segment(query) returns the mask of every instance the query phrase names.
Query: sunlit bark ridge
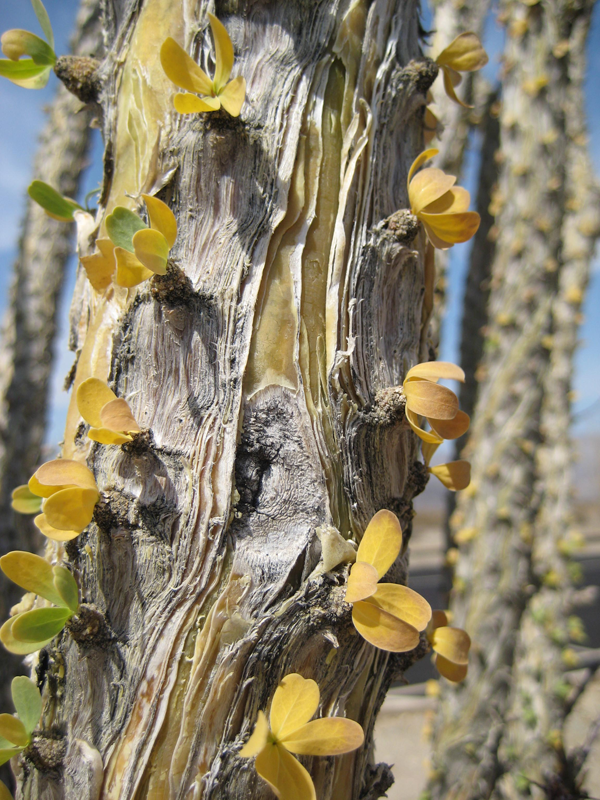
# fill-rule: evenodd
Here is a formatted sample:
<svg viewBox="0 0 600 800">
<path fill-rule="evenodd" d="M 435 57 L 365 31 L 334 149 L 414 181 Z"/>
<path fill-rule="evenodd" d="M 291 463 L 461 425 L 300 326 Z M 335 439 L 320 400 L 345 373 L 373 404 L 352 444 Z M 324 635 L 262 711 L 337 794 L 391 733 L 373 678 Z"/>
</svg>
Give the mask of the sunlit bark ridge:
<svg viewBox="0 0 600 800">
<path fill-rule="evenodd" d="M 108 381 L 149 434 L 122 448 L 90 445 L 73 400 L 65 435 L 64 456 L 85 460 L 93 468 L 102 496 L 91 527 L 64 549 L 79 577 L 83 601 L 102 613 L 94 634 L 62 635 L 41 661 L 47 724 L 53 724 L 64 752 L 62 771 L 32 770 L 24 777 L 30 797 L 82 798 L 267 798 L 273 795 L 238 752 L 282 677 L 293 670 L 318 681 L 322 712 L 345 715 L 362 723 L 370 744 L 374 719 L 389 685 L 417 655 L 389 656 L 357 636 L 344 598 L 346 566 L 328 556 L 339 537 L 359 536 L 376 509 L 388 508 L 399 514 L 407 544 L 411 532 L 412 496 L 425 485 L 415 438 L 405 425 L 397 387 L 420 353 L 423 284 L 422 243 L 415 219 L 405 212 L 407 168 L 422 146 L 422 108 L 437 67 L 419 57 L 418 3 L 413 0 L 290 2 L 261 4 L 121 0 L 107 5 L 108 55 L 101 69 L 104 86 L 105 183 L 101 211 L 108 213 L 118 204 L 137 210 L 140 192 L 156 193 L 176 212 L 179 230 L 168 273 L 129 291 L 112 285 L 103 296 L 95 293 L 81 272 L 72 309 L 73 335 L 79 355 L 75 387 L 91 375 Z M 211 72 L 207 10 L 214 11 L 230 33 L 236 55 L 234 74 L 244 75 L 248 89 L 240 119 L 221 112 L 183 117 L 173 112 L 174 87 L 161 70 L 158 50 L 170 35 Z M 371 767 L 369 745 L 338 759 L 306 759 L 320 799 L 378 798 L 389 783 L 386 767 Z M 390 573 L 392 581 L 406 580 L 405 552 Z"/>
</svg>

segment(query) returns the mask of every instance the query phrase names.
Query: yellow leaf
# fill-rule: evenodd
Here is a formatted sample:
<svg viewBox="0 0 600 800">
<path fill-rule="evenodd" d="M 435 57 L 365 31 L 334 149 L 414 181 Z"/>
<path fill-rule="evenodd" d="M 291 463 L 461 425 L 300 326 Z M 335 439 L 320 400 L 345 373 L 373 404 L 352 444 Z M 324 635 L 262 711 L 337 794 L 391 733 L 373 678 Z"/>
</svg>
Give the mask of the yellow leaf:
<svg viewBox="0 0 600 800">
<path fill-rule="evenodd" d="M 14 623 L 20 615 L 9 618 L 0 629 L 0 640 L 6 649 L 10 652 L 17 655 L 26 655 L 34 652 L 40 649 L 52 641 L 53 637 L 42 642 L 33 643 L 29 642 L 23 642 L 14 638 L 12 631 L 12 627 Z"/>
<path fill-rule="evenodd" d="M 218 95 L 229 79 L 233 65 L 234 59 L 234 53 L 232 44 L 229 36 L 223 24 L 212 14 L 208 12 L 209 20 L 215 43 L 215 72 L 213 80 L 214 92 Z"/>
<path fill-rule="evenodd" d="M 169 252 L 169 247 L 166 239 L 160 231 L 152 228 L 148 228 L 139 231 L 133 235 L 133 244 L 136 256 L 143 265 L 154 273 L 162 275 L 166 274 L 166 270 Z"/>
<path fill-rule="evenodd" d="M 13 800 L 13 796 L 5 785 L 5 784 L 0 782 L 0 800 Z"/>
<path fill-rule="evenodd" d="M 357 631 L 371 644 L 381 649 L 392 652 L 405 652 L 413 649 L 418 645 L 420 638 L 419 633 L 414 627 L 384 611 L 370 601 L 370 600 L 356 602 L 353 606 L 352 618 Z"/>
<path fill-rule="evenodd" d="M 419 155 L 414 161 L 411 166 L 409 170 L 408 177 L 408 185 L 410 185 L 411 179 L 414 174 L 425 162 L 433 157 L 438 154 L 439 150 L 435 148 L 431 148 L 426 150 Z"/>
<path fill-rule="evenodd" d="M 116 264 L 115 259 L 115 247 L 110 239 L 97 239 L 96 245 L 100 252 L 89 256 L 79 258 L 86 271 L 88 279 L 95 290 L 102 293 L 111 283 Z"/>
<path fill-rule="evenodd" d="M 432 610 L 429 603 L 418 593 L 406 586 L 394 584 L 379 584 L 375 594 L 369 598 L 369 601 L 388 613 L 407 623 L 419 631 L 425 630 L 432 616 Z"/>
<path fill-rule="evenodd" d="M 488 63 L 488 56 L 476 34 L 472 32 L 465 32 L 456 37 L 438 56 L 435 60 L 441 66 L 445 65 L 455 70 L 464 72 L 475 71 L 480 69 Z"/>
<path fill-rule="evenodd" d="M 84 380 L 79 386 L 76 395 L 76 399 L 78 410 L 82 418 L 92 427 L 100 427 L 102 424 L 100 413 L 103 406 L 117 398 L 114 392 L 107 386 L 105 382 L 93 377 Z"/>
<path fill-rule="evenodd" d="M 468 670 L 468 664 L 456 664 L 446 659 L 440 655 L 434 655 L 434 662 L 435 666 L 442 676 L 453 682 L 460 682 L 466 677 Z"/>
<path fill-rule="evenodd" d="M 12 500 L 11 505 L 14 510 L 21 514 L 39 513 L 41 506 L 41 498 L 31 492 L 27 485 L 23 485 L 15 488 L 12 493 Z"/>
<path fill-rule="evenodd" d="M 445 487 L 452 491 L 459 491 L 464 489 L 469 485 L 470 481 L 471 466 L 469 462 L 464 460 L 460 460 L 439 465 L 433 467 L 429 467 L 428 471 L 440 480 Z"/>
<path fill-rule="evenodd" d="M 12 551 L 0 558 L 0 566 L 5 575 L 18 586 L 28 592 L 32 592 L 59 606 L 65 606 L 64 602 L 54 583 L 54 572 L 51 564 L 41 557 L 25 551 Z"/>
<path fill-rule="evenodd" d="M 357 561 L 352 567 L 349 574 L 345 599 L 346 602 L 351 603 L 370 597 L 376 590 L 379 577 L 378 573 L 374 566 L 366 562 L 361 561 Z"/>
<path fill-rule="evenodd" d="M 47 498 L 59 490 L 69 487 L 75 486 L 83 488 L 96 488 L 96 483 L 92 472 L 84 465 L 76 461 L 68 459 L 55 459 L 42 465 L 34 474 L 29 482 L 29 488 L 35 494 Z"/>
<path fill-rule="evenodd" d="M 435 431 L 426 431 L 420 427 L 418 416 L 406 406 L 405 411 L 405 415 L 408 422 L 413 431 L 425 442 L 434 445 L 438 445 L 442 443 L 443 439 L 436 434 Z"/>
<path fill-rule="evenodd" d="M 469 635 L 463 630 L 459 628 L 452 628 L 447 626 L 443 626 L 435 629 L 432 636 L 432 646 L 435 652 L 454 664 L 464 665 L 468 664 L 468 657 L 471 641 Z"/>
<path fill-rule="evenodd" d="M 42 534 L 54 541 L 69 541 L 75 538 L 81 534 L 81 530 L 60 530 L 50 525 L 45 514 L 40 514 L 34 519 L 34 523 L 38 528 Z"/>
<path fill-rule="evenodd" d="M 117 432 L 139 432 L 140 428 L 134 417 L 128 404 L 124 399 L 116 398 L 103 406 L 100 413 L 102 425 L 110 430 Z"/>
<path fill-rule="evenodd" d="M 356 722 L 342 717 L 327 717 L 309 722 L 282 739 L 281 743 L 291 752 L 298 755 L 329 756 L 338 755 L 350 752 L 358 748 L 363 744 L 364 738 L 363 728 Z"/>
<path fill-rule="evenodd" d="M 431 361 L 417 364 L 410 369 L 407 374 L 405 381 L 414 378 L 423 378 L 430 381 L 435 382 L 440 379 L 453 379 L 464 383 L 465 377 L 464 371 L 457 365 L 450 362 L 438 361 Z"/>
<path fill-rule="evenodd" d="M 467 241 L 475 234 L 479 227 L 480 223 L 480 215 L 476 212 L 467 212 L 447 214 L 430 214 L 422 211 L 419 216 L 423 223 L 432 230 L 435 235 L 447 243 L 455 244 Z"/>
<path fill-rule="evenodd" d="M 455 92 L 454 86 L 458 84 L 458 81 L 454 80 L 454 75 L 458 75 L 447 67 L 442 66 L 444 89 L 447 95 L 451 100 L 464 108 L 471 109 L 473 106 L 462 101 Z"/>
<path fill-rule="evenodd" d="M 258 754 L 266 746 L 269 732 L 269 728 L 266 716 L 263 711 L 259 711 L 257 721 L 253 732 L 248 741 L 240 751 L 239 755 L 243 757 L 252 757 Z"/>
<path fill-rule="evenodd" d="M 372 517 L 360 543 L 357 553 L 357 562 L 361 561 L 371 565 L 376 569 L 379 578 L 383 577 L 399 555 L 402 545 L 402 531 L 398 519 L 391 511 L 382 509 Z"/>
<path fill-rule="evenodd" d="M 412 213 L 418 215 L 426 207 L 447 193 L 457 180 L 454 176 L 448 175 L 441 170 L 436 168 L 426 168 L 414 176 L 409 186 L 409 199 Z"/>
<path fill-rule="evenodd" d="M 246 81 L 242 76 L 238 76 L 227 84 L 227 85 L 219 94 L 219 98 L 224 109 L 233 117 L 238 117 L 241 111 L 245 99 L 246 89 Z"/>
<path fill-rule="evenodd" d="M 406 407 L 415 413 L 426 417 L 430 416 L 439 419 L 453 419 L 458 411 L 458 400 L 455 394 L 448 388 L 424 379 L 413 378 L 404 381 L 403 390 L 406 400 Z"/>
<path fill-rule="evenodd" d="M 216 111 L 220 108 L 221 104 L 219 98 L 206 97 L 200 98 L 193 94 L 185 93 L 177 93 L 174 98 L 174 106 L 177 112 L 183 114 L 187 114 Z"/>
<path fill-rule="evenodd" d="M 428 205 L 423 210 L 427 213 L 461 213 L 468 210 L 470 203 L 470 195 L 468 191 L 461 187 L 455 186 L 447 191 L 446 193 Z"/>
<path fill-rule="evenodd" d="M 448 440 L 452 440 L 460 437 L 468 430 L 470 423 L 470 418 L 466 413 L 459 409 L 455 417 L 450 420 L 441 420 L 429 417 L 428 421 L 434 431 L 442 438 Z"/>
<path fill-rule="evenodd" d="M 44 505 L 44 515 L 51 526 L 59 530 L 77 530 L 81 531 L 91 522 L 94 508 L 99 498 L 97 489 L 75 487 L 60 490 L 47 499 Z"/>
<path fill-rule="evenodd" d="M 177 224 L 175 216 L 169 207 L 159 199 L 155 197 L 145 194 L 141 194 L 147 207 L 151 228 L 158 230 L 166 239 L 169 249 L 171 249 L 176 241 L 177 231 Z"/>
<path fill-rule="evenodd" d="M 437 117 L 430 107 L 426 107 L 424 117 L 424 138 L 426 145 L 437 136 L 439 121 Z"/>
<path fill-rule="evenodd" d="M 0 716 L 0 736 L 14 745 L 21 746 L 27 746 L 30 738 L 22 722 L 14 716 L 3 712 Z"/>
<path fill-rule="evenodd" d="M 319 702 L 319 690 L 316 682 L 310 679 L 305 679 L 297 673 L 289 673 L 281 682 L 276 690 L 272 701 L 270 713 L 270 728 L 276 738 L 280 740 L 289 733 L 304 725 L 316 712 Z"/>
<path fill-rule="evenodd" d="M 161 65 L 168 78 L 177 86 L 189 92 L 193 92 L 204 95 L 211 95 L 213 91 L 213 83 L 206 74 L 173 38 L 169 37 L 162 43 L 160 54 Z"/>
<path fill-rule="evenodd" d="M 88 437 L 93 441 L 108 445 L 121 445 L 133 441 L 133 438 L 129 434 L 116 432 L 110 429 L 103 427 L 95 428 L 89 428 Z"/>
<path fill-rule="evenodd" d="M 134 254 L 120 247 L 115 247 L 115 253 L 117 268 L 116 281 L 117 285 L 126 288 L 131 288 L 152 277 L 154 273 L 143 265 Z"/>
<path fill-rule="evenodd" d="M 434 610 L 432 613 L 432 617 L 431 622 L 429 627 L 432 631 L 439 627 L 448 626 L 448 618 L 445 612 L 441 610 Z"/>
<path fill-rule="evenodd" d="M 280 800 L 316 800 L 314 785 L 308 771 L 280 744 L 276 743 L 267 745 L 259 754 L 256 759 L 255 765 L 257 772 L 271 787 Z"/>
</svg>

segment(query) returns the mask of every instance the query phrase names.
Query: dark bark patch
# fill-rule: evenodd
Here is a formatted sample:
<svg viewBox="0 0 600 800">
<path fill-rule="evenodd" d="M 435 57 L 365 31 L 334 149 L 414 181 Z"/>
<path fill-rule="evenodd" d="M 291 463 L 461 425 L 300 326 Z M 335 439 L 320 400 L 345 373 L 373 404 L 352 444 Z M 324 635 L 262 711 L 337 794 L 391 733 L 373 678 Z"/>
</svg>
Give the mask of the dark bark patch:
<svg viewBox="0 0 600 800">
<path fill-rule="evenodd" d="M 68 90 L 80 100 L 86 104 L 98 101 L 101 90 L 101 83 L 98 76 L 98 68 L 101 63 L 95 58 L 66 55 L 58 57 L 54 69 L 55 74 Z"/>
<path fill-rule="evenodd" d="M 23 753 L 23 759 L 31 764 L 38 771 L 52 775 L 56 775 L 60 768 L 67 751 L 67 744 L 66 737 L 59 733 L 46 732 L 44 733 L 34 734 L 31 743 Z"/>
</svg>

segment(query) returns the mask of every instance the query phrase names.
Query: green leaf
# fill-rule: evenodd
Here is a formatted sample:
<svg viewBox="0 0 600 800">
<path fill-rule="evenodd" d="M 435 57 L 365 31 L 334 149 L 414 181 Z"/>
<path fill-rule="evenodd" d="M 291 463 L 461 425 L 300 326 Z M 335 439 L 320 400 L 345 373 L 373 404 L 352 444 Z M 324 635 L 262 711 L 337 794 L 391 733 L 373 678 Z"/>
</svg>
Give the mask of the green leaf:
<svg viewBox="0 0 600 800">
<path fill-rule="evenodd" d="M 30 740 L 30 736 L 26 729 L 22 721 L 18 719 L 14 716 L 3 712 L 0 716 L 0 735 L 13 745 L 23 747 L 27 745 Z"/>
<path fill-rule="evenodd" d="M 55 584 L 53 567 L 44 559 L 34 554 L 23 551 L 13 551 L 0 558 L 0 568 L 9 579 L 26 591 L 35 593 L 52 603 L 63 608 L 68 607 Z"/>
<path fill-rule="evenodd" d="M 12 508 L 19 513 L 25 514 L 40 513 L 41 509 L 42 498 L 33 494 L 27 485 L 23 485 L 15 488 L 12 493 Z"/>
<path fill-rule="evenodd" d="M 36 684 L 25 676 L 18 676 L 13 679 L 11 686 L 12 697 L 15 709 L 28 734 L 31 734 L 36 727 L 40 719 L 42 711 L 42 700 L 41 695 Z"/>
<path fill-rule="evenodd" d="M 53 568 L 54 574 L 54 583 L 66 606 L 75 614 L 79 608 L 79 596 L 77 583 L 69 570 L 62 566 L 56 566 Z"/>
<path fill-rule="evenodd" d="M 14 756 L 19 754 L 25 748 L 19 747 L 14 748 L 0 749 L 0 766 L 4 764 L 8 761 Z M 12 797 L 6 788 L 6 790 L 7 794 L 6 797 Z M 2 796 L 0 793 L 0 799 Z"/>
<path fill-rule="evenodd" d="M 51 637 L 44 641 L 31 643 L 32 642 L 23 642 L 18 640 L 13 636 L 12 629 L 14 624 L 18 619 L 20 615 L 17 615 L 8 619 L 0 629 L 0 640 L 6 649 L 10 652 L 17 655 L 26 655 L 35 652 L 50 643 L 53 637 Z"/>
<path fill-rule="evenodd" d="M 1 37 L 2 49 L 3 53 L 13 61 L 17 61 L 22 57 L 26 55 L 31 57 L 36 64 L 46 66 L 53 66 L 56 61 L 56 56 L 52 48 L 42 39 L 38 36 L 26 30 L 14 29 L 5 32 Z"/>
<path fill-rule="evenodd" d="M 25 643 L 39 643 L 55 637 L 64 627 L 67 621 L 72 615 L 71 609 L 59 608 L 42 608 L 22 613 L 16 617 L 12 627 L 13 636 L 18 641 Z"/>
<path fill-rule="evenodd" d="M 12 795 L 4 783 L 0 782 L 0 800 L 13 800 Z M 3 763 L 0 759 L 0 764 Z M 0 758 L 1 759 L 1 755 Z"/>
<path fill-rule="evenodd" d="M 106 229 L 109 237 L 115 246 L 120 247 L 130 252 L 134 253 L 134 248 L 132 240 L 135 233 L 148 227 L 136 214 L 121 206 L 117 206 L 113 211 L 106 219 Z"/>
<path fill-rule="evenodd" d="M 22 59 L 18 61 L 13 61 L 9 59 L 0 59 L 0 76 L 5 77 L 14 82 L 27 80 L 39 76 L 49 68 L 45 66 L 36 64 L 32 59 Z"/>
<path fill-rule="evenodd" d="M 31 0 L 34 11 L 44 34 L 51 48 L 54 50 L 54 39 L 52 27 L 49 18 L 48 14 L 41 0 Z"/>
<path fill-rule="evenodd" d="M 73 212 L 76 210 L 83 210 L 81 206 L 75 202 L 63 196 L 51 186 L 41 181 L 36 180 L 32 182 L 28 188 L 28 195 L 37 203 L 52 217 L 60 221 L 65 221 L 69 222 L 73 221 Z"/>
</svg>

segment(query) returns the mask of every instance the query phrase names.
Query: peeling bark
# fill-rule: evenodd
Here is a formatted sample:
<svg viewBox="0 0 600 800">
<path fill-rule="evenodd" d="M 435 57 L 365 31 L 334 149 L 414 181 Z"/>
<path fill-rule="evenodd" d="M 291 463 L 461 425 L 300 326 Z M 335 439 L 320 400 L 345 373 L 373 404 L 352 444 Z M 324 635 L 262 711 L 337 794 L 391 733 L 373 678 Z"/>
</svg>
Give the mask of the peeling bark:
<svg viewBox="0 0 600 800">
<path fill-rule="evenodd" d="M 430 796 L 447 800 L 537 796 L 535 786 L 515 777 L 526 769 L 551 770 L 552 750 L 542 738 L 560 718 L 560 704 L 550 698 L 554 689 L 556 659 L 544 650 L 552 637 L 552 621 L 564 623 L 566 594 L 549 586 L 549 565 L 561 564 L 557 589 L 564 588 L 564 563 L 557 551 L 568 511 L 568 487 L 564 472 L 571 458 L 567 436 L 572 349 L 576 332 L 577 311 L 567 286 L 585 280 L 595 233 L 593 225 L 584 240 L 572 209 L 574 183 L 581 181 L 582 152 L 573 148 L 574 126 L 581 125 L 581 49 L 593 2 L 526 5 L 507 1 L 502 12 L 509 34 L 504 66 L 500 177 L 496 198 L 498 235 L 490 285 L 490 311 L 472 434 L 465 450 L 472 462 L 472 484 L 459 500 L 450 525 L 461 542 L 451 605 L 457 623 L 468 630 L 475 643 L 469 678 L 457 691 L 444 689 L 435 734 L 435 770 Z M 559 511 L 554 532 L 548 536 L 549 517 Z M 533 708 L 524 701 L 526 692 L 532 692 Z M 534 729 L 528 728 L 532 711 L 536 717 Z M 504 784 L 497 783 L 507 770 L 511 773 Z M 569 119 L 575 105 L 579 122 Z M 533 663 L 545 670 L 534 674 Z M 540 606 L 549 617 L 540 619 Z"/>
<path fill-rule="evenodd" d="M 46 425 L 46 413 L 54 344 L 57 328 L 57 304 L 63 285 L 64 268 L 72 253 L 73 227 L 51 220 L 34 201 L 28 200 L 10 292 L 10 304 L 3 322 L 0 370 L 0 556 L 14 549 L 37 550 L 42 539 L 29 518 L 15 514 L 11 507 L 11 492 L 17 485 L 26 483 L 40 462 L 40 453 Z M 91 111 L 81 109 L 81 103 L 59 86 L 41 136 L 32 177 L 50 183 L 68 196 L 76 196 L 88 148 Z M 72 43 L 75 52 L 95 52 L 100 44 L 99 4 L 90 0 L 82 6 Z M 3 646 L 0 650 L 0 670 L 3 677 L 0 698 L 2 710 L 11 709 L 10 678 L 23 671 L 21 660 L 5 651 Z M 21 591 L 1 574 L 0 617 L 6 620 L 10 607 L 20 600 Z"/>
<path fill-rule="evenodd" d="M 377 0 L 268 3 L 219 2 L 214 10 L 230 32 L 236 54 L 234 73 L 245 75 L 249 92 L 239 120 L 223 113 L 180 118 L 172 109 L 173 88 L 160 69 L 157 50 L 168 34 L 191 46 L 204 65 L 210 46 L 205 3 L 111 2 L 107 7 L 108 55 L 101 68 L 106 149 L 103 212 L 119 204 L 135 208 L 141 191 L 158 191 L 178 216 L 179 232 L 168 274 L 132 291 L 112 287 L 100 298 L 80 274 L 72 310 L 72 338 L 79 355 L 74 387 L 91 375 L 108 380 L 149 434 L 122 448 L 91 445 L 72 404 L 65 434 L 64 456 L 87 460 L 103 493 L 91 526 L 64 549 L 87 604 L 103 614 L 107 627 L 98 641 L 77 642 L 66 632 L 41 654 L 39 673 L 44 685 L 44 728 L 65 745 L 61 767 L 41 770 L 26 756 L 21 762 L 23 797 L 74 798 L 266 798 L 273 795 L 238 751 L 284 675 L 295 670 L 319 682 L 322 714 L 345 714 L 364 725 L 367 746 L 337 759 L 306 759 L 320 798 L 351 800 L 379 797 L 388 784 L 388 769 L 371 766 L 373 724 L 388 687 L 428 646 L 398 657 L 373 649 L 356 634 L 344 596 L 347 566 L 319 570 L 321 549 L 317 532 L 330 527 L 357 539 L 373 513 L 384 506 L 399 514 L 407 544 L 411 534 L 412 496 L 424 487 L 417 442 L 387 390 L 400 384 L 409 366 L 419 361 L 424 242 L 406 208 L 406 174 L 421 145 L 421 109 L 438 68 L 419 54 L 417 1 Z M 388 579 L 406 582 L 406 546 Z"/>
</svg>

